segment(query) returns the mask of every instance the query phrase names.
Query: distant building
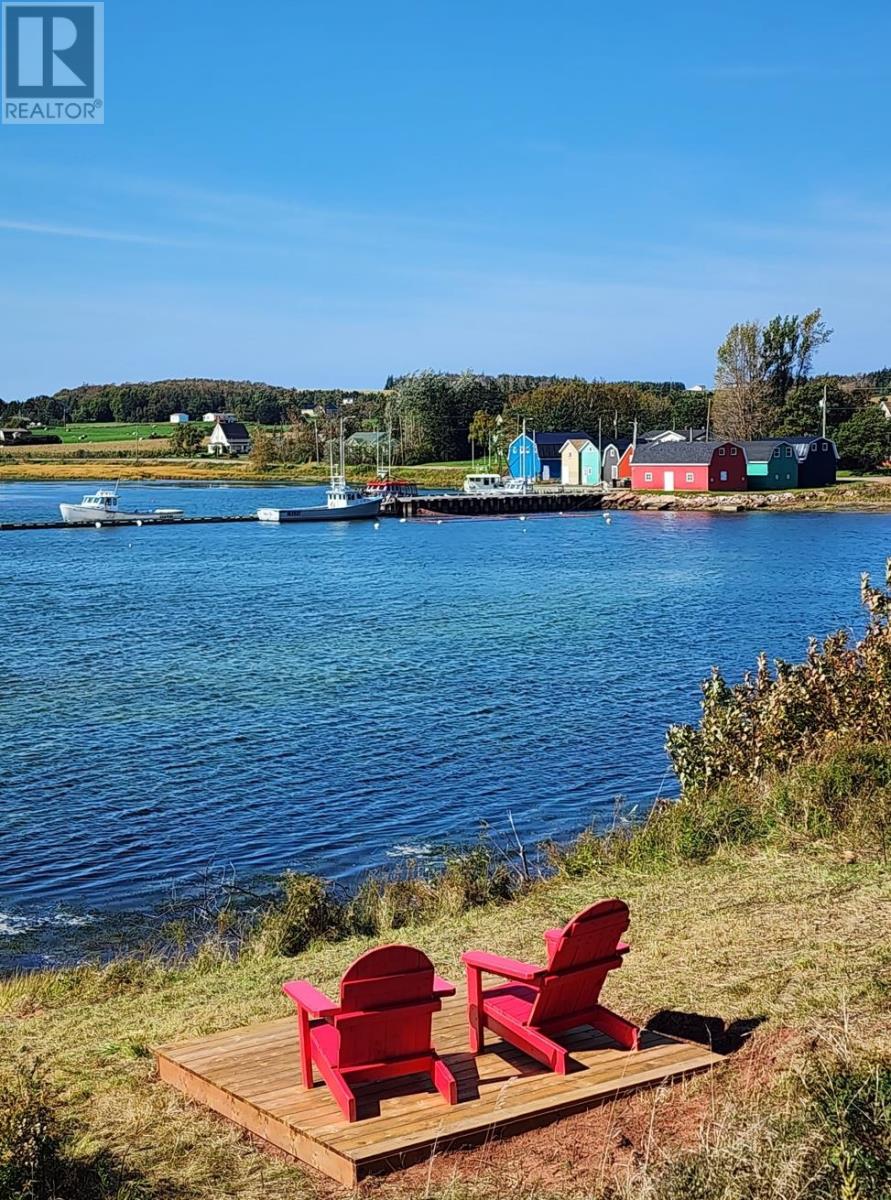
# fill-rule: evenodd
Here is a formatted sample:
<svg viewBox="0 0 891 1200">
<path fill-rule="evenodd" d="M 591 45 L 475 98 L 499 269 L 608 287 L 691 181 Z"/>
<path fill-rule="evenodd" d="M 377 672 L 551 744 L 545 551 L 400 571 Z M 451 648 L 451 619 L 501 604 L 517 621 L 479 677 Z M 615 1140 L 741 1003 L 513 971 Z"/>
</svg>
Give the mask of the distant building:
<svg viewBox="0 0 891 1200">
<path fill-rule="evenodd" d="M 744 451 L 747 465 L 747 478 L 749 490 L 774 490 L 794 488 L 798 487 L 798 462 L 791 442 L 781 439 L 764 439 L 756 441 L 747 441 L 740 443 Z"/>
<path fill-rule="evenodd" d="M 658 443 L 637 443 L 631 467 L 632 486 L 635 490 L 676 491 L 743 491 L 747 489 L 747 467 L 745 454 L 741 446 L 731 442 L 718 443 L 669 441 Z"/>
<path fill-rule="evenodd" d="M 837 448 L 832 440 L 822 436 L 805 435 L 791 436 L 788 440 L 793 446 L 798 464 L 798 486 L 803 488 L 824 486 L 835 483 L 838 459 Z"/>
<path fill-rule="evenodd" d="M 175 424 L 184 424 L 189 422 L 189 414 L 182 412 L 177 412 L 170 415 L 169 422 Z"/>
<path fill-rule="evenodd" d="M 203 421 L 207 423 L 234 423 L 237 419 L 234 413 L 226 412 L 208 412 L 203 415 Z"/>
<path fill-rule="evenodd" d="M 344 443 L 345 455 L 348 460 L 355 462 L 372 462 L 379 456 L 384 459 L 390 454 L 394 453 L 397 446 L 396 440 L 390 441 L 386 432 L 382 431 L 360 431 L 349 436 Z"/>
<path fill-rule="evenodd" d="M 701 428 L 692 428 L 679 430 L 669 429 L 654 429 L 641 434 L 639 440 L 645 442 L 692 441 L 704 441 L 706 436 L 706 430 Z"/>
<path fill-rule="evenodd" d="M 579 486 L 595 486 L 600 483 L 601 461 L 599 449 L 588 439 L 568 439 L 561 449 L 561 481 L 564 485 Z"/>
<path fill-rule="evenodd" d="M 8 445 L 15 444 L 21 445 L 26 444 L 34 445 L 53 444 L 62 443 L 62 439 L 59 435 L 35 433 L 33 429 L 25 428 L 9 428 L 0 430 L 0 444 Z"/>
<path fill-rule="evenodd" d="M 566 442 L 572 440 L 590 440 L 588 434 L 582 431 L 553 432 L 545 431 L 532 434 L 520 434 L 510 443 L 507 453 L 508 471 L 513 478 L 540 479 L 544 481 L 560 482 L 562 474 L 562 449 Z"/>
<path fill-rule="evenodd" d="M 617 485 L 623 480 L 631 478 L 631 464 L 633 459 L 634 447 L 631 439 L 614 437 L 604 444 L 602 450 L 601 473 L 602 481 L 608 485 Z"/>
<path fill-rule="evenodd" d="M 208 446 L 208 454 L 219 456 L 227 454 L 233 455 L 248 454 L 251 449 L 251 439 L 246 427 L 241 422 L 218 422 L 211 433 Z"/>
</svg>

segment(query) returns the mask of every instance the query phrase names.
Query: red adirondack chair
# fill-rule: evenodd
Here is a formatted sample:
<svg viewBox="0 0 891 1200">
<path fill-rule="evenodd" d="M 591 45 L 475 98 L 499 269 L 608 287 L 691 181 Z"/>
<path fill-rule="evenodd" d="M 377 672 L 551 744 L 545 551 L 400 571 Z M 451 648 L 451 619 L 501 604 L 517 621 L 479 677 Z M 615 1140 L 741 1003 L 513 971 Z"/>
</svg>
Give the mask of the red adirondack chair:
<svg viewBox="0 0 891 1200">
<path fill-rule="evenodd" d="M 567 1074 L 569 1052 L 554 1039 L 554 1035 L 586 1024 L 600 1030 L 629 1050 L 638 1049 L 639 1028 L 599 1003 L 599 996 L 608 971 L 619 967 L 629 947 L 619 939 L 629 925 L 629 907 L 619 899 L 601 900 L 574 916 L 564 928 L 546 931 L 547 965 L 543 967 L 475 950 L 462 955 L 468 973 L 468 1010 L 471 1052 L 478 1053 L 484 1046 L 484 1032 L 487 1028 L 560 1074 Z M 486 990 L 482 987 L 484 972 L 512 981 Z"/>
<path fill-rule="evenodd" d="M 391 945 L 374 949 L 360 956 L 343 974 L 338 1005 L 306 981 L 287 981 L 281 988 L 297 1005 L 300 1041 L 302 1083 L 312 1089 L 314 1062 L 348 1121 L 357 1120 L 357 1104 L 352 1085 L 417 1073 L 429 1073 L 436 1088 L 449 1104 L 457 1103 L 457 1085 L 454 1077 L 431 1044 L 432 1015 L 441 1008 L 441 997 L 453 995 L 456 987 L 435 975 L 432 962 L 421 952 L 409 946 Z"/>
</svg>

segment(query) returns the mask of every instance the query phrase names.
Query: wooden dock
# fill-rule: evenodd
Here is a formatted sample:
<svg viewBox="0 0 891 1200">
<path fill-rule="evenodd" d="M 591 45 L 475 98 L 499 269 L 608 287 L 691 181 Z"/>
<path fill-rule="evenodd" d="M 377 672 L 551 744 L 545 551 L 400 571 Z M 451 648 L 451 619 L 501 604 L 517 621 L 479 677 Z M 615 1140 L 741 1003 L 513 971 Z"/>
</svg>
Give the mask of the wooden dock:
<svg viewBox="0 0 891 1200">
<path fill-rule="evenodd" d="M 213 515 L 166 517 L 160 520 L 155 520 L 136 517 L 111 521 L 97 521 L 102 528 L 128 527 L 140 526 L 147 528 L 202 524 L 257 522 L 258 517 L 254 514 Z M 21 522 L 0 522 L 0 532 L 58 529 L 96 529 L 97 522 L 72 525 L 59 520 L 55 521 Z"/>
<path fill-rule="evenodd" d="M 448 493 L 407 497 L 396 497 L 383 501 L 381 516 L 413 518 L 442 515 L 470 517 L 477 516 L 505 516 L 525 514 L 567 513 L 593 511 L 612 506 L 602 491 L 553 489 L 553 491 L 536 491 L 526 495 L 480 495 L 460 493 Z"/>
<path fill-rule="evenodd" d="M 459 1081 L 459 1104 L 449 1107 L 423 1075 L 360 1088 L 360 1120 L 346 1123 L 327 1090 L 319 1081 L 311 1092 L 300 1086 L 297 1021 L 291 1017 L 158 1048 L 155 1052 L 160 1079 L 304 1163 L 350 1187 L 371 1173 L 386 1173 L 421 1160 L 447 1145 L 468 1145 L 533 1128 L 627 1092 L 705 1069 L 722 1060 L 720 1056 L 700 1046 L 644 1030 L 640 1051 L 628 1052 L 589 1028 L 574 1030 L 564 1037 L 577 1067 L 566 1076 L 557 1076 L 490 1034 L 485 1052 L 475 1059 L 468 1051 L 465 1001 L 460 995 L 444 1002 L 443 1009 L 434 1019 L 434 1042 Z"/>
</svg>

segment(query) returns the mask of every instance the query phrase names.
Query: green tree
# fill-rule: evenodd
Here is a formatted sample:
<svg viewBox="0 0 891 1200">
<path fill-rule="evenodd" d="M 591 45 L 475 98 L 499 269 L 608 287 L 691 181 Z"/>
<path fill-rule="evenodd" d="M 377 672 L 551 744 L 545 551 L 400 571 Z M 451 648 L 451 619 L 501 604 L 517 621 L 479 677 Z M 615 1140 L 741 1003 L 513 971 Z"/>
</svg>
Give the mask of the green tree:
<svg viewBox="0 0 891 1200">
<path fill-rule="evenodd" d="M 821 310 L 818 308 L 802 317 L 797 315 L 775 316 L 762 330 L 762 352 L 769 397 L 775 406 L 783 405 L 787 394 L 793 388 L 798 387 L 810 376 L 816 351 L 830 340 L 833 331 L 823 322 Z"/>
<path fill-rule="evenodd" d="M 174 454 L 186 456 L 192 455 L 200 451 L 203 445 L 204 433 L 203 429 L 194 424 L 186 423 L 175 426 L 169 442 L 169 448 Z"/>
<path fill-rule="evenodd" d="M 495 415 L 481 409 L 475 412 L 469 428 L 469 438 L 474 451 L 478 448 L 483 451 L 488 451 L 490 440 L 496 431 L 497 427 Z"/>
<path fill-rule="evenodd" d="M 671 403 L 671 427 L 676 430 L 685 430 L 691 428 L 705 428 L 707 422 L 710 397 L 710 393 L 685 391 L 670 397 Z"/>
<path fill-rule="evenodd" d="M 836 443 L 843 465 L 862 470 L 874 470 L 891 463 L 891 421 L 878 405 L 871 405 L 858 411 L 837 430 Z"/>
<path fill-rule="evenodd" d="M 787 436 L 806 433 L 816 434 L 821 430 L 823 418 L 822 407 L 825 387 L 827 430 L 834 430 L 851 418 L 862 402 L 855 392 L 843 389 L 836 379 L 816 379 L 805 381 L 788 392 L 782 405 L 775 416 L 769 432 L 774 436 Z"/>
</svg>

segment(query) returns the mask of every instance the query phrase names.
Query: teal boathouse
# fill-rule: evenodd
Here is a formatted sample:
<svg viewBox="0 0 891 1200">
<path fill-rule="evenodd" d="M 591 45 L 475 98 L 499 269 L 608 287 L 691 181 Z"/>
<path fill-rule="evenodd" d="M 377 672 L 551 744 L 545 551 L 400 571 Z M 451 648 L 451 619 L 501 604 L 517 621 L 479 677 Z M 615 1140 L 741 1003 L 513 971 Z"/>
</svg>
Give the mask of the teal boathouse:
<svg viewBox="0 0 891 1200">
<path fill-rule="evenodd" d="M 747 485 L 749 490 L 784 490 L 798 487 L 798 461 L 792 443 L 781 439 L 766 439 L 755 441 L 746 441 L 741 443 L 746 459 Z"/>
</svg>

